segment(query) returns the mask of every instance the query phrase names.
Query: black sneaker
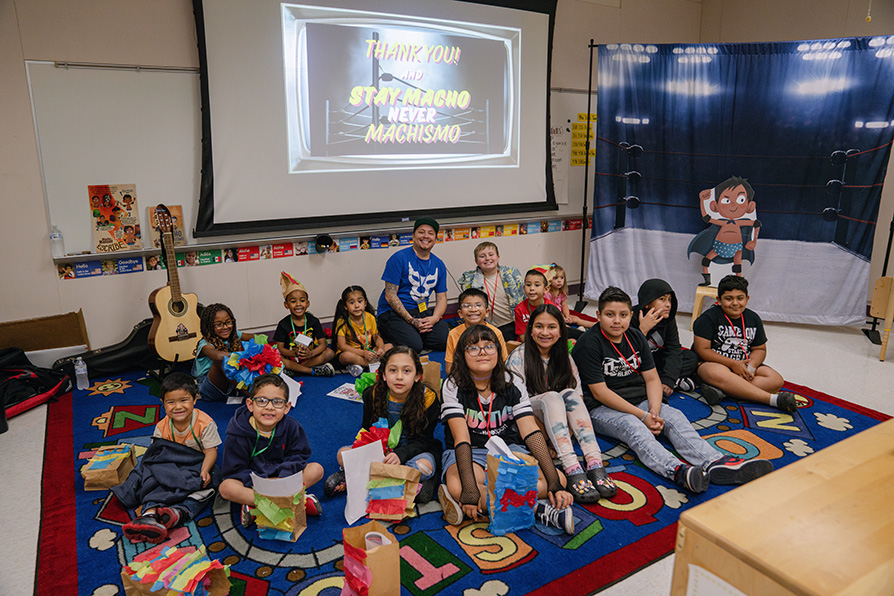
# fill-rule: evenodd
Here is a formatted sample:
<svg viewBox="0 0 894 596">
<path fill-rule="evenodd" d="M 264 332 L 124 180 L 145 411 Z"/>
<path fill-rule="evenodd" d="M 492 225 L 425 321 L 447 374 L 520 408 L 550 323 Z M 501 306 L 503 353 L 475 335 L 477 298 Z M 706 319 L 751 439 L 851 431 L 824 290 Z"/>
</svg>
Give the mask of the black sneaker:
<svg viewBox="0 0 894 596">
<path fill-rule="evenodd" d="M 796 397 L 792 392 L 782 391 L 778 393 L 777 404 L 777 408 L 786 412 L 795 412 L 798 408 Z"/>
<path fill-rule="evenodd" d="M 677 381 L 676 386 L 681 391 L 691 392 L 695 390 L 697 386 L 695 381 L 692 377 L 686 376 L 687 377 L 682 377 Z"/>
<path fill-rule="evenodd" d="M 434 476 L 427 480 L 421 481 L 419 490 L 414 501 L 418 504 L 423 504 L 432 501 L 435 497 L 435 492 L 439 483 L 438 477 Z"/>
<path fill-rule="evenodd" d="M 701 386 L 701 393 L 707 404 L 711 406 L 719 404 L 721 400 L 725 398 L 726 396 L 724 392 L 718 388 L 703 382 Z"/>
<path fill-rule="evenodd" d="M 138 517 L 132 520 L 123 526 L 123 535 L 133 543 L 148 542 L 152 544 L 158 544 L 164 541 L 167 537 L 168 529 L 152 515 L 151 514 Z"/>
<path fill-rule="evenodd" d="M 707 466 L 708 477 L 711 483 L 722 485 L 743 484 L 767 474 L 775 470 L 771 461 L 760 459 L 745 460 L 731 456 L 725 456 Z"/>
<path fill-rule="evenodd" d="M 563 530 L 566 534 L 573 535 L 574 531 L 574 518 L 571 507 L 567 507 L 563 509 L 559 509 L 549 504 L 538 501 L 535 510 L 535 519 L 540 523 L 544 525 L 554 527 Z"/>
<path fill-rule="evenodd" d="M 311 368 L 313 376 L 319 376 L 330 377 L 334 376 L 335 372 L 333 365 L 329 363 L 324 364 L 316 367 Z"/>
<path fill-rule="evenodd" d="M 251 507 L 247 505 L 243 505 L 240 510 L 241 514 L 241 524 L 243 528 L 249 528 L 256 518 L 250 512 Z"/>
<path fill-rule="evenodd" d="M 676 469 L 674 473 L 674 481 L 693 493 L 701 493 L 706 491 L 709 485 L 709 477 L 706 471 L 699 467 L 686 464 L 681 464 Z"/>
<path fill-rule="evenodd" d="M 330 498 L 342 493 L 346 492 L 346 479 L 344 470 L 340 470 L 327 477 L 324 483 L 323 489 L 325 496 L 330 497 Z"/>
<path fill-rule="evenodd" d="M 176 506 L 168 507 L 162 507 L 156 507 L 155 515 L 156 519 L 169 530 L 174 527 L 180 525 L 181 518 L 185 517 L 183 510 Z"/>
<path fill-rule="evenodd" d="M 600 498 L 606 499 L 610 499 L 616 495 L 617 491 L 617 487 L 608 475 L 603 467 L 597 467 L 586 471 L 587 476 L 592 482 L 599 494 Z"/>
</svg>

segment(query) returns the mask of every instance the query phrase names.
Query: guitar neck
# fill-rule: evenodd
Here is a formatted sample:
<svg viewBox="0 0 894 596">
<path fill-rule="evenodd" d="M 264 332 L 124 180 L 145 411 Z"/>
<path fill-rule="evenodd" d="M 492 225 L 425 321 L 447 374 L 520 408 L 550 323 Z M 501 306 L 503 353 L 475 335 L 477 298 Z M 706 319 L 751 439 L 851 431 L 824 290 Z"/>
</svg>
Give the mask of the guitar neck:
<svg viewBox="0 0 894 596">
<path fill-rule="evenodd" d="M 167 273 L 168 283 L 171 287 L 172 299 L 175 303 L 181 301 L 181 293 L 176 256 L 174 251 L 173 236 L 172 232 L 167 232 L 162 234 L 163 243 L 166 255 Z"/>
</svg>

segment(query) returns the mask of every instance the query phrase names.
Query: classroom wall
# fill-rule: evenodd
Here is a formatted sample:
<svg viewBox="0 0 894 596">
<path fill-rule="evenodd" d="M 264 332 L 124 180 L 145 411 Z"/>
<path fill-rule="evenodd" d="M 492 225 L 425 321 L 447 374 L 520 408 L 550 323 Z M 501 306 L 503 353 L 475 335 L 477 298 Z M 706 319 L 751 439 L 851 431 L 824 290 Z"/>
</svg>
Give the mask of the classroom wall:
<svg viewBox="0 0 894 596">
<path fill-rule="evenodd" d="M 75 0 L 63 3 L 52 0 L 0 0 L 0 157 L 0 322 L 83 309 L 92 345 L 101 347 L 123 339 L 133 325 L 150 315 L 146 301 L 149 292 L 165 283 L 164 272 L 59 281 L 49 250 L 47 216 L 24 60 L 55 60 L 190 67 L 198 65 L 190 0 Z M 724 0 L 558 0 L 554 46 L 552 87 L 567 89 L 587 89 L 590 38 L 599 43 L 630 41 L 656 43 L 810 38 L 879 34 L 894 31 L 891 3 L 876 3 L 872 24 L 864 27 L 865 0 L 767 1 Z M 375 250 L 270 261 L 216 265 L 180 271 L 183 290 L 197 293 L 202 302 L 224 301 L 234 309 L 242 329 L 269 328 L 285 314 L 278 290 L 278 273 L 283 266 L 309 286 L 314 314 L 329 319 L 336 297 L 348 283 L 361 283 L 375 297 L 381 289 L 380 273 L 391 250 Z M 504 262 L 521 266 L 552 260 L 564 264 L 573 283 L 579 277 L 580 231 L 499 239 Z M 444 259 L 454 278 L 472 266 L 473 240 L 439 245 L 435 252 Z M 885 191 L 872 265 L 873 279 L 879 274 L 887 229 L 894 207 L 894 188 Z M 583 194 L 570 191 L 568 204 L 562 206 L 558 216 L 572 217 L 581 213 Z M 577 168 L 575 190 L 581 186 L 582 172 Z M 76 190 L 71 200 L 82 201 L 82 189 Z M 455 286 L 450 282 L 450 297 L 458 295 Z"/>
</svg>

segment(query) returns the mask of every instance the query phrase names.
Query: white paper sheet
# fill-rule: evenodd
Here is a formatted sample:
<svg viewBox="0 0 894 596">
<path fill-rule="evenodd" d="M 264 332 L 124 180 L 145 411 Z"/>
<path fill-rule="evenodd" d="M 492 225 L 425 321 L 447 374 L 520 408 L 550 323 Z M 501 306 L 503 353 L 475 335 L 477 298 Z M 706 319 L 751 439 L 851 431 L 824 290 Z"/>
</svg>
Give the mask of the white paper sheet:
<svg viewBox="0 0 894 596">
<path fill-rule="evenodd" d="M 504 441 L 498 436 L 491 436 L 486 444 L 488 454 L 498 458 L 504 456 L 513 461 L 520 461 L 520 459 L 515 455 Z"/>
<path fill-rule="evenodd" d="M 304 488 L 303 477 L 303 472 L 299 472 L 290 476 L 282 478 L 263 478 L 252 472 L 251 475 L 253 489 L 260 494 L 271 497 L 290 497 L 300 492 Z"/>
<path fill-rule="evenodd" d="M 301 394 L 302 386 L 302 382 L 296 381 L 284 372 L 280 372 L 280 376 L 289 388 L 289 402 L 292 408 L 296 406 L 297 398 Z"/>
<path fill-rule="evenodd" d="M 370 466 L 372 462 L 383 462 L 384 454 L 381 441 L 376 441 L 366 445 L 342 452 L 347 488 L 347 500 L 345 508 L 345 517 L 349 526 L 361 518 L 366 514 L 368 491 L 366 487 L 369 481 Z"/>
</svg>

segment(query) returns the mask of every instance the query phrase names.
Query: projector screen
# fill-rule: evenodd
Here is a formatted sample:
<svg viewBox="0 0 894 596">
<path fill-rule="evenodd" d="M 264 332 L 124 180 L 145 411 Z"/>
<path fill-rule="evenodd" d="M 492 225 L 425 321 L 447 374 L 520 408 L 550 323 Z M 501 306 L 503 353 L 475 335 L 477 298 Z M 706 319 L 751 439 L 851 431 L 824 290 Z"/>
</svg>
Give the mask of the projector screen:
<svg viewBox="0 0 894 596">
<path fill-rule="evenodd" d="M 420 215 L 457 216 L 555 209 L 548 149 L 548 95 L 550 34 L 556 2 L 536 3 L 545 13 L 448 0 L 416 0 L 318 1 L 308 5 L 268 0 L 249 2 L 194 0 L 203 86 L 203 167 L 196 236 L 202 236 L 395 221 Z"/>
</svg>

